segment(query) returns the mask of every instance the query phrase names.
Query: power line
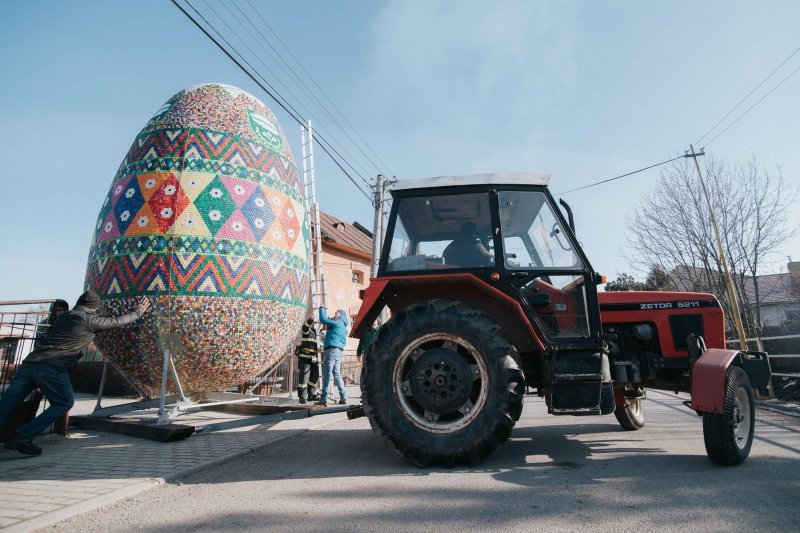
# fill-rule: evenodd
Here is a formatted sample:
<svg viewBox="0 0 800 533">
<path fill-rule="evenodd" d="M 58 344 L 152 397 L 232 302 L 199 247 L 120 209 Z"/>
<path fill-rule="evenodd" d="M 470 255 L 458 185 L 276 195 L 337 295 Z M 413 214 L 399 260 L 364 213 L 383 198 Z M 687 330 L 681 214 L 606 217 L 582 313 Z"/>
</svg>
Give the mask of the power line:
<svg viewBox="0 0 800 533">
<path fill-rule="evenodd" d="M 711 128 L 697 141 L 693 144 L 699 146 L 703 139 L 704 139 L 715 129 L 734 111 L 749 97 L 762 86 L 790 60 L 800 50 L 799 46 L 776 68 L 763 80 L 749 92 L 736 104 Z"/>
<path fill-rule="evenodd" d="M 698 144 L 704 139 L 726 119 L 734 111 L 749 97 L 762 86 L 796 54 L 800 50 L 799 46 L 776 68 L 763 80 L 736 104 L 710 129 L 694 144 Z M 732 122 L 709 141 L 701 150 L 701 152 L 745 116 L 756 106 L 792 77 L 800 69 L 800 65 L 748 108 Z M 681 158 L 692 157 L 692 155 L 686 155 L 680 156 L 627 173 L 577 188 L 562 192 L 555 193 L 561 195 L 596 186 L 613 181 L 659 166 L 666 164 Z M 693 155 L 704 155 L 702 153 Z"/>
<path fill-rule="evenodd" d="M 261 59 L 237 32 L 227 22 L 206 0 L 202 0 L 206 6 L 233 34 L 262 65 L 272 76 L 274 78 L 285 88 L 292 97 L 302 105 L 302 101 L 297 96 L 281 79 L 280 77 L 275 75 L 275 74 Z M 242 54 L 229 42 L 224 38 L 216 28 L 214 28 L 208 20 L 204 18 L 207 24 L 211 25 L 212 28 L 237 54 L 241 58 L 246 62 L 248 66 L 256 72 L 260 78 L 266 82 L 266 79 L 256 70 L 254 66 L 244 59 Z M 337 152 L 345 163 L 355 174 L 359 176 L 364 183 L 369 187 L 371 187 L 371 183 L 361 175 L 357 169 L 353 167 L 349 160 L 344 158 Z M 343 149 L 351 159 L 355 159 L 347 151 Z M 327 128 L 322 127 L 321 130 L 327 132 Z M 304 109 L 311 115 L 308 109 Z M 286 101 L 288 100 L 284 97 L 281 97 Z M 227 7 L 224 3 L 223 6 L 227 9 Z M 366 171 L 362 167 L 362 170 Z M 300 115 L 299 111 L 297 114 Z M 230 10 L 227 11 L 231 13 Z M 292 107 L 293 111 L 294 107 Z"/>
<path fill-rule="evenodd" d="M 390 175 L 395 175 L 388 166 L 378 155 L 367 142 L 358 132 L 352 124 L 348 121 L 346 117 L 339 109 L 323 89 L 305 68 L 296 56 L 292 52 L 291 50 L 264 18 L 262 17 L 260 13 L 249 0 L 245 0 L 258 17 L 264 23 L 283 46 L 294 60 L 332 106 L 339 114 L 345 122 L 353 131 L 356 135 L 372 153 L 381 164 L 388 170 Z"/>
<path fill-rule="evenodd" d="M 556 193 L 558 195 L 562 195 L 584 189 L 593 187 L 629 176 L 638 173 L 669 163 L 678 159 L 684 158 L 690 156 L 683 155 L 658 163 L 630 172 L 611 178 L 600 181 L 574 189 Z"/>
<path fill-rule="evenodd" d="M 284 71 L 293 76 L 299 86 L 317 105 L 331 121 L 362 155 L 365 158 L 372 164 L 379 173 L 383 173 L 383 171 L 358 144 L 327 108 L 323 103 L 313 92 L 281 54 L 269 41 L 261 31 L 235 2 L 234 6 L 257 32 L 261 39 L 272 51 L 274 55 L 269 52 L 263 45 L 261 47 L 271 55 L 281 61 L 286 68 L 281 67 Z M 306 71 L 296 58 L 277 34 L 266 22 L 259 12 L 250 4 L 256 14 L 272 32 L 275 36 L 283 45 L 310 79 L 314 81 L 310 74 Z M 360 136 L 351 124 L 350 127 L 354 132 L 369 149 L 369 145 Z M 342 114 L 342 118 L 347 122 L 347 120 Z M 324 92 L 320 87 L 320 91 Z"/>
<path fill-rule="evenodd" d="M 799 70 L 800 70 L 800 66 L 799 66 L 794 70 L 780 82 L 775 86 L 768 92 L 753 104 L 730 124 L 707 143 L 704 148 L 708 146 L 740 120 L 751 110 L 790 78 Z"/>
<path fill-rule="evenodd" d="M 291 104 L 285 104 L 278 99 L 277 93 L 268 82 L 264 81 L 264 85 L 248 70 L 200 24 L 175 0 L 170 1 L 197 27 L 231 60 L 255 83 L 277 103 L 294 120 L 305 128 L 305 123 L 293 113 L 293 107 L 291 112 L 290 110 Z M 322 137 L 318 137 L 321 147 L 336 165 L 368 200 L 372 200 L 371 196 L 365 191 L 361 187 L 330 152 L 328 148 L 335 150 L 324 142 Z M 208 21 L 196 10 L 193 5 L 186 0 L 187 5 L 201 18 L 208 24 Z M 268 89 L 268 85 L 272 90 Z M 220 35 L 223 40 L 225 39 Z"/>
</svg>

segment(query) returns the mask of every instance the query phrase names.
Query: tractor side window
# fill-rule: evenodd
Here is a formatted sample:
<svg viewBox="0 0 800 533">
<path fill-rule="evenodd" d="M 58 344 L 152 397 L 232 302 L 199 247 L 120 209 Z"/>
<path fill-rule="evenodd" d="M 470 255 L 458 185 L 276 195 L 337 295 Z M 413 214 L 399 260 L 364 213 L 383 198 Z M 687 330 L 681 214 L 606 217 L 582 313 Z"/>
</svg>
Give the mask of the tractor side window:
<svg viewBox="0 0 800 533">
<path fill-rule="evenodd" d="M 585 337 L 589 335 L 588 309 L 586 305 L 585 278 L 581 275 L 552 275 L 537 277 L 521 287 L 521 293 L 526 302 L 540 319 L 545 328 L 553 338 L 568 338 Z"/>
<path fill-rule="evenodd" d="M 504 240 L 506 268 L 581 269 L 582 265 L 579 257 L 565 231 L 542 192 L 534 191 L 508 191 L 500 193 L 500 210 L 501 224 Z M 525 247 L 525 254 L 520 250 Z"/>
<path fill-rule="evenodd" d="M 488 193 L 470 193 L 466 194 L 443 194 L 395 199 L 396 218 L 386 270 L 390 272 L 482 267 L 494 265 L 491 217 Z"/>
</svg>

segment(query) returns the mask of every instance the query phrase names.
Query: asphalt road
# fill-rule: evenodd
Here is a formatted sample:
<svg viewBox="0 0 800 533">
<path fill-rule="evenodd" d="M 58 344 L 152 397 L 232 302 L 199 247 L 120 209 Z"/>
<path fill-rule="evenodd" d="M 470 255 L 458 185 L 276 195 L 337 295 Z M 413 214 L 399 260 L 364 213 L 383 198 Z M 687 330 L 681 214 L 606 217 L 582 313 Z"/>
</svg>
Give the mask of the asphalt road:
<svg viewBox="0 0 800 533">
<path fill-rule="evenodd" d="M 421 531 L 534 530 L 607 531 L 799 531 L 800 523 L 800 418 L 759 410 L 755 441 L 749 459 L 737 467 L 719 467 L 705 457 L 701 419 L 681 404 L 682 398 L 651 391 L 646 402 L 647 424 L 638 432 L 624 432 L 613 417 L 554 417 L 547 414 L 542 400 L 527 397 L 523 415 L 510 440 L 477 467 L 418 469 L 393 454 L 371 430 L 366 418 L 350 421 L 333 414 L 328 425 L 115 504 L 62 522 L 51 528 L 69 531 L 125 531 L 141 529 L 165 531 Z"/>
</svg>

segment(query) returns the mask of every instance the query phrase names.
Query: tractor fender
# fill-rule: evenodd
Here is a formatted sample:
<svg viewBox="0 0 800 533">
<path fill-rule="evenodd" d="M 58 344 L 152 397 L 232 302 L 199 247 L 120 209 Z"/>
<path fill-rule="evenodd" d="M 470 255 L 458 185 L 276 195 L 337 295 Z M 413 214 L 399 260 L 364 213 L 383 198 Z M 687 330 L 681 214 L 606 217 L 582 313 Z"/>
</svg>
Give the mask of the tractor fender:
<svg viewBox="0 0 800 533">
<path fill-rule="evenodd" d="M 724 406 L 725 380 L 728 368 L 739 356 L 740 352 L 736 350 L 716 349 L 708 349 L 703 354 L 693 365 L 691 379 L 692 383 L 691 390 L 691 408 L 698 412 L 706 412 L 719 414 L 723 412 Z"/>
<path fill-rule="evenodd" d="M 771 375 L 767 354 L 763 352 L 744 352 L 735 350 L 715 349 L 708 349 L 703 354 L 694 364 L 692 370 L 691 408 L 699 413 L 722 413 L 724 408 L 725 382 L 728 369 L 731 365 L 742 367 L 748 377 L 752 388 L 762 388 L 767 386 Z"/>
<path fill-rule="evenodd" d="M 461 273 L 442 275 L 422 275 L 373 278 L 364 294 L 362 304 L 350 334 L 351 337 L 362 338 L 385 305 L 393 314 L 423 299 L 447 299 L 460 301 L 484 311 L 503 325 L 513 344 L 520 351 L 532 351 L 545 352 L 546 348 L 525 316 L 523 309 L 518 302 L 495 287 L 471 274 Z"/>
</svg>

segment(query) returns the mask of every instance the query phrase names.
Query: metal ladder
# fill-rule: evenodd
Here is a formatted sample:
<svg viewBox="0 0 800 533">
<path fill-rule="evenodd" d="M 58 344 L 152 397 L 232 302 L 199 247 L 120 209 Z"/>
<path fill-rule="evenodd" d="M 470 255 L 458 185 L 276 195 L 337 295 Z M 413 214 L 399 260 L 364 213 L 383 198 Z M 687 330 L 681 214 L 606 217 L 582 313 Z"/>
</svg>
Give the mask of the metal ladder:
<svg viewBox="0 0 800 533">
<path fill-rule="evenodd" d="M 311 245 L 309 261 L 310 273 L 310 286 L 312 314 L 316 322 L 320 307 L 326 307 L 327 301 L 326 281 L 323 268 L 322 245 L 320 225 L 320 212 L 317 200 L 313 148 L 313 129 L 310 119 L 306 126 L 301 126 L 302 163 L 305 205 L 311 238 Z"/>
</svg>

